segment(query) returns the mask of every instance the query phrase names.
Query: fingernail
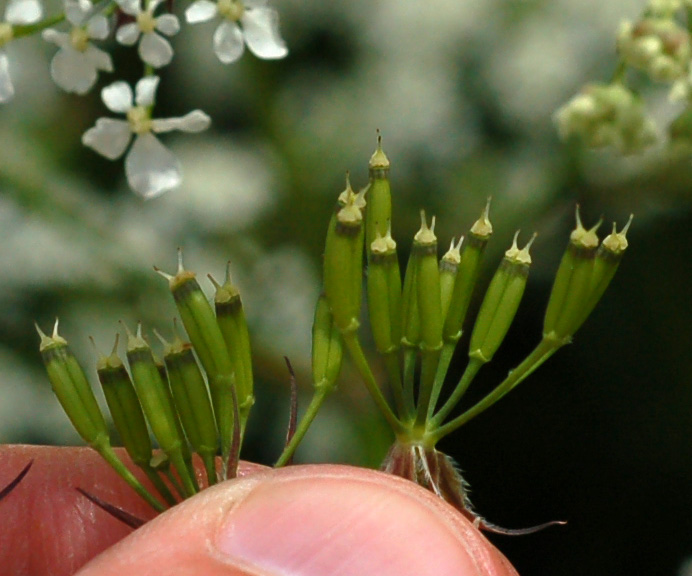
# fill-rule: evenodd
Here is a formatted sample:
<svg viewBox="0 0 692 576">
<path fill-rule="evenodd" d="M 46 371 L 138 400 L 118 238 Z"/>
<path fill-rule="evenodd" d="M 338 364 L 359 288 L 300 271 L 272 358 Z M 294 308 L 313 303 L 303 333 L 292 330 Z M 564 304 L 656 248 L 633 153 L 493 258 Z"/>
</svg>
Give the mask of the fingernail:
<svg viewBox="0 0 692 576">
<path fill-rule="evenodd" d="M 308 478 L 275 478 L 254 488 L 247 497 L 234 507 L 222 524 L 216 540 L 218 550 L 234 564 L 252 573 L 299 576 L 334 574 L 342 576 L 376 574 L 380 576 L 409 574 L 437 576 L 441 574 L 480 574 L 479 566 L 462 544 L 454 522 L 441 520 L 441 514 L 406 492 L 361 479 L 329 476 L 317 477 L 313 474 Z"/>
</svg>

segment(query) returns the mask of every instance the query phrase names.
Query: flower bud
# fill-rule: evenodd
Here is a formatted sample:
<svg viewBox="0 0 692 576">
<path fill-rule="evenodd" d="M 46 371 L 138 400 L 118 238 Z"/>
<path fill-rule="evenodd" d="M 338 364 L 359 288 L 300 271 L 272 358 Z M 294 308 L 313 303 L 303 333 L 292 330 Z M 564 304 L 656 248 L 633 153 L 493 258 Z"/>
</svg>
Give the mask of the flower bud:
<svg viewBox="0 0 692 576">
<path fill-rule="evenodd" d="M 177 415 L 173 405 L 171 396 L 167 386 L 162 379 L 151 349 L 142 336 L 140 323 L 134 336 L 124 324 L 128 336 L 127 355 L 136 391 L 152 431 L 162 450 L 166 453 L 182 480 L 188 495 L 194 494 L 197 490 L 185 462 L 183 446 L 185 442 Z"/>
<path fill-rule="evenodd" d="M 444 318 L 443 337 L 446 342 L 456 342 L 460 338 L 463 325 L 480 270 L 481 263 L 484 252 L 493 230 L 489 217 L 490 198 L 480 218 L 474 223 L 469 232 L 462 250 L 452 293 L 448 309 Z"/>
<path fill-rule="evenodd" d="M 377 350 L 382 354 L 387 354 L 395 352 L 399 349 L 401 338 L 401 280 L 398 259 L 396 249 L 396 243 L 391 236 L 391 232 L 389 228 L 385 237 L 381 236 L 378 231 L 369 251 L 370 255 L 367 276 L 367 292 L 369 317 L 374 340 Z"/>
<path fill-rule="evenodd" d="M 135 464 L 142 467 L 148 466 L 152 456 L 152 446 L 144 415 L 138 398 L 129 375 L 117 352 L 120 335 L 116 335 L 115 343 L 111 354 L 107 356 L 100 355 L 97 364 L 97 374 L 116 429 L 127 452 Z"/>
<path fill-rule="evenodd" d="M 469 350 L 469 356 L 483 362 L 490 361 L 504 339 L 514 318 L 525 289 L 531 260 L 529 250 L 536 236 L 535 234 L 523 249 L 519 250 L 517 245 L 518 231 L 514 237 L 512 246 L 507 252 L 492 280 L 486 293 L 473 329 Z"/>
<path fill-rule="evenodd" d="M 544 322 L 543 332 L 544 336 L 559 340 L 568 340 L 578 327 L 577 323 L 589 292 L 592 278 L 594 259 L 598 248 L 599 240 L 596 232 L 602 221 L 598 222 L 595 226 L 588 230 L 583 227 L 577 205 L 576 214 L 576 228 L 572 231 L 568 245 L 557 272 L 547 307 Z"/>
<path fill-rule="evenodd" d="M 316 390 L 330 390 L 334 388 L 341 369 L 343 354 L 343 344 L 341 334 L 335 325 L 325 295 L 321 294 L 318 300 L 315 312 L 312 331 L 312 370 L 313 384 Z"/>
<path fill-rule="evenodd" d="M 381 146 L 381 136 L 378 132 L 377 148 L 369 162 L 369 174 L 370 180 L 367 192 L 368 206 L 365 215 L 365 240 L 369 261 L 371 254 L 371 247 L 378 235 L 384 239 L 391 224 L 391 196 L 389 176 L 390 163 Z"/>
<path fill-rule="evenodd" d="M 52 388 L 73 425 L 81 437 L 89 444 L 97 449 L 110 445 L 108 429 L 93 392 L 81 367 L 68 346 L 67 341 L 58 334 L 58 321 L 56 320 L 52 336 L 46 336 L 36 324 L 36 328 L 41 339 L 40 350 Z"/>
<path fill-rule="evenodd" d="M 342 332 L 352 332 L 358 329 L 362 295 L 362 267 L 364 234 L 362 209 L 365 190 L 355 195 L 347 178 L 345 197 L 345 205 L 339 209 L 332 219 L 327 234 L 324 258 L 324 282 L 325 292 L 335 323 Z"/>
<path fill-rule="evenodd" d="M 237 288 L 232 284 L 230 276 L 230 261 L 227 265 L 225 282 L 220 286 L 210 275 L 209 277 L 216 289 L 214 298 L 216 315 L 216 319 L 227 347 L 228 354 L 231 359 L 235 377 L 239 411 L 243 425 L 247 419 L 250 409 L 254 403 L 252 363 L 250 341 L 247 323 L 240 294 Z"/>
</svg>

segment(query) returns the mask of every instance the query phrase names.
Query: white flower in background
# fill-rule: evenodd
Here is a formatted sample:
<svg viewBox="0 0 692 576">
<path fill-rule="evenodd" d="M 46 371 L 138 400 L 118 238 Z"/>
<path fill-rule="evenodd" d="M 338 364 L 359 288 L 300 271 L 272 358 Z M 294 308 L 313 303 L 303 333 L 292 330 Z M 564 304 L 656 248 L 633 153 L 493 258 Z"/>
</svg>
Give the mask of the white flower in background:
<svg viewBox="0 0 692 576">
<path fill-rule="evenodd" d="M 625 155 L 641 151 L 656 142 L 657 134 L 655 123 L 647 116 L 642 99 L 620 83 L 607 84 L 589 84 L 577 95 L 555 112 L 554 118 L 560 137 L 564 139 L 575 135 L 583 138 L 587 145 L 594 148 L 612 146 Z"/>
<path fill-rule="evenodd" d="M 178 160 L 166 147 L 161 144 L 154 134 L 178 130 L 186 132 L 201 132 L 210 126 L 210 118 L 200 110 L 193 111 L 180 118 L 158 119 L 151 119 L 151 108 L 154 104 L 156 91 L 159 81 L 158 75 L 141 78 L 136 85 L 134 103 L 132 90 L 127 83 L 120 81 L 114 83 L 102 89 L 102 99 L 109 110 L 126 115 L 126 120 L 107 118 L 101 118 L 82 136 L 82 142 L 107 158 L 113 160 L 117 159 L 124 153 L 134 136 L 134 141 L 125 159 L 125 170 L 128 183 L 133 190 L 146 199 L 153 198 L 181 184 L 181 169 Z"/>
<path fill-rule="evenodd" d="M 56 44 L 60 48 L 51 62 L 51 75 L 56 84 L 65 91 L 80 94 L 84 94 L 90 90 L 97 81 L 99 71 L 113 72 L 113 67 L 110 55 L 91 44 L 90 40 L 105 40 L 109 32 L 108 22 L 105 16 L 97 14 L 90 17 L 93 6 L 89 0 L 65 0 L 64 5 L 66 19 L 72 26 L 71 30 L 67 33 L 49 29 L 43 31 L 42 36 L 46 41 Z"/>
<path fill-rule="evenodd" d="M 0 22 L 0 103 L 4 103 L 10 100 L 14 94 L 14 88 L 9 73 L 9 69 L 8 60 L 4 46 L 12 40 L 14 33 L 12 25 L 25 25 L 32 24 L 40 20 L 43 13 L 42 6 L 38 0 L 8 0 L 5 11 L 4 20 Z"/>
<path fill-rule="evenodd" d="M 135 18 L 135 22 L 124 24 L 116 31 L 116 39 L 119 43 L 129 46 L 133 45 L 141 38 L 138 48 L 139 55 L 143 62 L 155 68 L 165 66 L 172 60 L 173 50 L 170 44 L 161 34 L 169 36 L 175 35 L 180 29 L 178 18 L 171 14 L 165 14 L 155 17 L 153 14 L 157 7 L 161 4 L 162 0 L 150 0 L 146 9 L 142 9 L 142 0 L 117 0 L 118 5 L 124 13 Z"/>
<path fill-rule="evenodd" d="M 187 22 L 192 24 L 208 21 L 217 16 L 222 19 L 213 36 L 214 51 L 221 62 L 228 65 L 242 57 L 245 43 L 252 53 L 263 59 L 281 59 L 289 53 L 279 31 L 278 13 L 273 9 L 266 6 L 268 0 L 218 0 L 214 2 L 210 0 L 197 0 L 187 8 L 185 14 Z"/>
</svg>

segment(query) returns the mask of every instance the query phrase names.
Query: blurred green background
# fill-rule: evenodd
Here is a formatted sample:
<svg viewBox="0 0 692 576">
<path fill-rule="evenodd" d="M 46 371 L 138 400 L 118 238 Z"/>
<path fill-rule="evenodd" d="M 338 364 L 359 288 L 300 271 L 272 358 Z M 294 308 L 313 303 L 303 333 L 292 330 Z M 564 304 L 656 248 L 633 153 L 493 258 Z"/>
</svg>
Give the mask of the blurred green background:
<svg viewBox="0 0 692 576">
<path fill-rule="evenodd" d="M 47 330 L 58 315 L 62 332 L 91 374 L 96 361 L 88 336 L 107 352 L 122 320 L 132 327 L 138 319 L 168 335 L 174 310 L 165 282 L 152 272 L 152 265 L 174 271 L 176 247 L 183 246 L 187 268 L 220 278 L 227 260 L 242 291 L 253 338 L 258 400 L 244 456 L 269 464 L 279 455 L 288 415 L 288 380 L 282 356 L 290 357 L 308 399 L 311 315 L 320 284 L 320 260 L 327 220 L 348 168 L 357 187 L 367 183 L 367 165 L 379 127 L 392 167 L 394 237 L 406 254 L 422 208 L 437 216 L 440 245 L 467 231 L 491 194 L 494 230 L 483 280 L 485 284 L 516 229 L 539 232 L 529 285 L 515 325 L 495 360 L 479 375 L 473 389 L 478 396 L 498 382 L 537 343 L 550 285 L 573 223 L 574 204 L 579 202 L 587 226 L 601 215 L 622 225 L 631 211 L 636 213 L 628 252 L 610 290 L 575 339 L 510 396 L 444 441 L 441 448 L 456 458 L 471 485 L 475 508 L 493 523 L 520 528 L 559 518 L 569 524 L 527 537 L 491 537 L 524 575 L 692 575 L 692 262 L 692 162 L 668 160 L 663 147 L 630 159 L 558 142 L 550 115 L 587 80 L 608 80 L 614 65 L 615 30 L 621 18 L 637 18 L 642 0 L 433 0 L 429 2 L 275 0 L 290 53 L 286 60 L 266 63 L 246 54 L 238 65 L 221 66 L 210 48 L 214 24 L 187 27 L 172 41 L 177 51 L 172 65 L 163 70 L 156 115 L 162 118 L 200 108 L 212 116 L 214 126 L 204 134 L 165 137 L 184 165 L 184 185 L 156 200 L 144 203 L 127 189 L 121 162 L 109 162 L 80 145 L 81 134 L 106 112 L 95 89 L 86 99 L 62 94 L 52 85 L 47 71 L 52 49 L 37 39 L 13 43 L 8 49 L 18 97 L 0 112 L 0 443 L 80 443 L 50 390 L 40 360 L 34 320 Z M 377 467 L 392 439 L 348 365 L 337 394 L 327 404 L 297 455 L 300 461 L 336 461 Z M 665 89 L 640 84 L 661 127 L 680 110 L 665 102 Z M 129 50 L 112 46 L 118 79 L 137 80 L 141 71 Z M 464 351 L 452 370 L 463 370 Z"/>
</svg>

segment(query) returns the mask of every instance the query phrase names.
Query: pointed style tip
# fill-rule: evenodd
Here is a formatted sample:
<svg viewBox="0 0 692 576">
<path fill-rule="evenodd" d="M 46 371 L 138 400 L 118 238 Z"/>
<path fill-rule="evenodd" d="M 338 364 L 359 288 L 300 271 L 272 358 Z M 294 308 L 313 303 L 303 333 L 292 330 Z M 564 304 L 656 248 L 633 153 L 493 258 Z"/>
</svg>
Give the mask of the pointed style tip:
<svg viewBox="0 0 692 576">
<path fill-rule="evenodd" d="M 185 271 L 183 263 L 183 252 L 182 247 L 178 247 L 177 252 L 177 259 L 178 263 L 177 274 L 181 274 Z"/>
<path fill-rule="evenodd" d="M 155 272 L 167 280 L 169 283 L 173 281 L 175 277 L 172 275 L 165 272 L 158 268 L 158 267 L 154 266 L 153 268 Z"/>
<path fill-rule="evenodd" d="M 431 227 L 428 226 L 425 210 L 421 209 L 420 213 L 421 223 L 421 227 L 414 237 L 414 243 L 430 245 L 436 243 L 437 239 L 434 233 L 435 221 L 434 215 L 431 220 Z"/>
<path fill-rule="evenodd" d="M 535 232 L 525 246 L 520 250 L 518 246 L 518 237 L 521 230 L 516 230 L 511 247 L 505 253 L 505 258 L 517 263 L 529 265 L 531 264 L 531 258 L 529 252 L 530 249 L 537 236 Z"/>
<path fill-rule="evenodd" d="M 485 239 L 489 238 L 493 232 L 493 228 L 489 218 L 489 213 L 492 197 L 490 196 L 487 200 L 486 204 L 480 217 L 472 226 L 470 230 L 470 233 L 477 237 Z"/>
<path fill-rule="evenodd" d="M 626 235 L 633 220 L 633 214 L 631 214 L 627 222 L 623 227 L 621 231 L 617 233 L 616 224 L 617 223 L 613 222 L 613 228 L 611 234 L 606 237 L 603 241 L 603 247 L 610 252 L 618 255 L 623 253 L 628 248 L 628 242 Z"/>
<path fill-rule="evenodd" d="M 369 170 L 384 170 L 389 169 L 390 165 L 389 159 L 384 152 L 382 148 L 382 137 L 381 133 L 379 129 L 377 129 L 377 146 L 376 150 L 371 157 L 369 163 Z"/>
<path fill-rule="evenodd" d="M 207 277 L 210 281 L 215 289 L 218 290 L 222 288 L 221 284 L 213 277 L 211 273 L 207 274 Z"/>
</svg>

